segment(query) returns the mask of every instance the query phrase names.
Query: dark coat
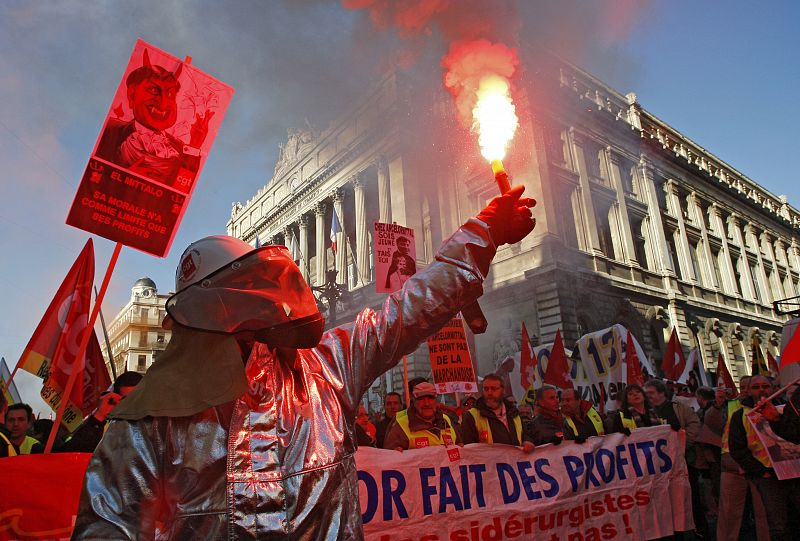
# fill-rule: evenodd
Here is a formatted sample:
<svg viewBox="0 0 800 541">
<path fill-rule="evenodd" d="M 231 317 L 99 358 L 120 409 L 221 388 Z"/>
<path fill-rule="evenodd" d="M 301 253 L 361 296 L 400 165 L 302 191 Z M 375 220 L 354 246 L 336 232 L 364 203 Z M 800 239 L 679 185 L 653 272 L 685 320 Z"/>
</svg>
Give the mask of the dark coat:
<svg viewBox="0 0 800 541">
<path fill-rule="evenodd" d="M 514 419 L 519 417 L 519 412 L 516 406 L 509 401 L 504 399 L 506 411 L 506 419 L 509 429 L 486 404 L 484 398 L 480 397 L 476 403 L 475 407 L 483 418 L 488 420 L 489 426 L 492 436 L 493 443 L 498 444 L 505 444 L 519 446 L 523 443 L 518 440 L 514 423 Z M 462 419 L 461 431 L 464 443 L 480 443 L 480 435 L 474 418 L 471 413 L 465 412 Z M 523 430 L 522 440 L 533 441 L 531 437 Z"/>
</svg>

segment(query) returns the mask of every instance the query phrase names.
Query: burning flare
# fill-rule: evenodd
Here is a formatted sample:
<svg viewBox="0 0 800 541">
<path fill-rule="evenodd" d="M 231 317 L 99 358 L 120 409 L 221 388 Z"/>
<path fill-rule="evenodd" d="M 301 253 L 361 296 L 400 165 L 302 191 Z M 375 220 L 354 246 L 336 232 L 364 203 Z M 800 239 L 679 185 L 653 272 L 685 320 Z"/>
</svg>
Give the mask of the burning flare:
<svg viewBox="0 0 800 541">
<path fill-rule="evenodd" d="M 508 145 L 515 133 L 518 123 L 518 119 L 513 102 L 510 95 L 510 84 L 505 78 L 495 75 L 491 75 L 481 78 L 477 92 L 477 100 L 472 112 L 473 116 L 472 129 L 478 132 L 482 156 L 491 162 L 499 161 L 504 158 Z"/>
</svg>

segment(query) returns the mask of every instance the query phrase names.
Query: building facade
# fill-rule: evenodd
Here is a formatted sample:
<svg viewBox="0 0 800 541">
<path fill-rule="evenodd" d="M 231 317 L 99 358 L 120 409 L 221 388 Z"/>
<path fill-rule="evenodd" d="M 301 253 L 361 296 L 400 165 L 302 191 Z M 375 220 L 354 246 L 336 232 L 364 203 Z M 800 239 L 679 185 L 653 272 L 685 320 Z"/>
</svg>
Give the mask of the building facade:
<svg viewBox="0 0 800 541">
<path fill-rule="evenodd" d="M 161 326 L 166 313 L 165 304 L 170 295 L 159 295 L 155 284 L 150 278 L 144 277 L 133 284 L 130 300 L 125 306 L 107 325 L 108 337 L 117 375 L 127 371 L 145 372 L 167 346 L 172 333 Z M 101 339 L 101 349 L 108 364 L 107 343 Z M 113 373 L 110 366 L 107 366 L 109 374 Z"/>
<path fill-rule="evenodd" d="M 505 164 L 536 201 L 536 231 L 517 245 L 500 248 L 480 302 L 490 324 L 488 332 L 473 338 L 478 374 L 494 370 L 508 355 L 519 350 L 521 321 L 542 342 L 549 342 L 560 328 L 568 345 L 582 335 L 620 322 L 632 331 L 658 366 L 670 334 L 675 328 L 685 351 L 698 346 L 707 369 L 714 372 L 720 354 L 736 379 L 749 373 L 753 338 L 758 338 L 762 348 L 777 356 L 783 320 L 771 307 L 774 300 L 800 294 L 800 213 L 783 197 L 774 195 L 643 108 L 634 94 L 622 95 L 580 69 L 559 59 L 541 57 L 514 83 L 520 126 Z M 385 296 L 374 293 L 372 222 L 392 222 L 416 229 L 417 269 L 427 265 L 441 241 L 497 194 L 488 166 L 477 153 L 476 137 L 458 126 L 449 97 L 420 90 L 418 81 L 393 73 L 380 80 L 356 106 L 324 131 L 291 130 L 272 177 L 246 204 L 234 203 L 227 232 L 251 243 L 282 243 L 290 247 L 310 284 L 321 285 L 330 269 L 351 293 L 338 309 L 334 323 L 345 321 L 364 306 L 379 306 Z M 425 347 L 410 357 L 410 377 L 430 373 Z M 376 393 L 401 389 L 401 373 L 396 370 L 375 384 Z M 342 222 L 335 253 L 330 248 L 332 208 Z"/>
</svg>

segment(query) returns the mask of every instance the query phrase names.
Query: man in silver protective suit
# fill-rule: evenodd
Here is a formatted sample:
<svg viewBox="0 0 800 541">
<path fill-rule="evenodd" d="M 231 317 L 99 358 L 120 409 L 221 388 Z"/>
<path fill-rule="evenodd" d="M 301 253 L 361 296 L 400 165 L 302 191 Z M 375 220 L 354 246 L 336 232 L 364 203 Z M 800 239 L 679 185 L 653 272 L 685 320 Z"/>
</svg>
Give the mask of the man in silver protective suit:
<svg viewBox="0 0 800 541">
<path fill-rule="evenodd" d="M 521 186 L 496 199 L 443 243 L 433 262 L 387 298 L 380 309 L 362 309 L 355 321 L 323 333 L 324 322 L 310 290 L 285 247 L 270 246 L 254 249 L 240 240 L 225 236 L 208 237 L 190 245 L 181 257 L 175 295 L 166 303 L 173 334 L 168 347 L 137 387 L 111 414 L 112 422 L 88 465 L 73 539 L 277 539 L 310 540 L 363 539 L 355 462 L 354 420 L 359 401 L 372 382 L 483 293 L 483 283 L 498 245 L 518 242 L 533 229 L 532 199 L 522 198 Z"/>
</svg>

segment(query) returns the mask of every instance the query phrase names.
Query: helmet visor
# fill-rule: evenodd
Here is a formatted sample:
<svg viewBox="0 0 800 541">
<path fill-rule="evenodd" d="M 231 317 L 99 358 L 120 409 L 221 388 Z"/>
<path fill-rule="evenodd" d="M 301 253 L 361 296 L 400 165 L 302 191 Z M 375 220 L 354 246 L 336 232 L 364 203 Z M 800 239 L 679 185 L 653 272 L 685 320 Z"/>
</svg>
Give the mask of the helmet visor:
<svg viewBox="0 0 800 541">
<path fill-rule="evenodd" d="M 266 246 L 252 251 L 217 270 L 208 276 L 180 291 L 167 300 L 166 309 L 170 317 L 181 326 L 207 331 L 231 334 L 241 332 L 256 332 L 319 314 L 315 297 L 285 246 Z"/>
</svg>

